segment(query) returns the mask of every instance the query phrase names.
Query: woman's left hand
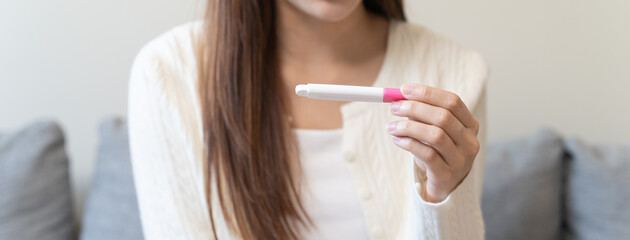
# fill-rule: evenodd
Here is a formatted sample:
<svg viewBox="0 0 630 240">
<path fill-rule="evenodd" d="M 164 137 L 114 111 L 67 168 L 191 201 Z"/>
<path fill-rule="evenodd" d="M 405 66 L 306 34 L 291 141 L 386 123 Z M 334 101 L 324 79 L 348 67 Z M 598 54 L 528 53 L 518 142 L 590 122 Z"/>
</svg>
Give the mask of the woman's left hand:
<svg viewBox="0 0 630 240">
<path fill-rule="evenodd" d="M 409 100 L 395 102 L 391 104 L 391 112 L 395 115 L 409 118 L 405 120 L 392 122 L 387 125 L 388 132 L 393 135 L 394 143 L 401 148 L 411 152 L 415 157 L 415 164 L 421 171 L 424 178 L 424 197 L 425 201 L 436 203 L 442 201 L 458 186 L 471 170 L 475 158 L 480 149 L 480 145 L 477 136 L 479 129 L 479 123 L 457 94 L 439 89 L 417 84 L 406 84 L 401 89 L 403 96 Z"/>
</svg>

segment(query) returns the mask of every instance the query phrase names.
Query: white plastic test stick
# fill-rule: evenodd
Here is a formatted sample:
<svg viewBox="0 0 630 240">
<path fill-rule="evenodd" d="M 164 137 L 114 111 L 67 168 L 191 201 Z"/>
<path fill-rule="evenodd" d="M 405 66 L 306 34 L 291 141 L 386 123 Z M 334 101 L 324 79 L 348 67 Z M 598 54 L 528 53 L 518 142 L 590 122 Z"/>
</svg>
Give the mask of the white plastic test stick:
<svg viewBox="0 0 630 240">
<path fill-rule="evenodd" d="M 310 83 L 305 85 L 297 85 L 295 91 L 297 95 L 313 99 L 331 100 L 340 101 L 351 101 L 374 102 L 391 102 L 405 99 L 398 88 L 383 88 L 359 86 L 323 84 L 312 84 Z"/>
</svg>

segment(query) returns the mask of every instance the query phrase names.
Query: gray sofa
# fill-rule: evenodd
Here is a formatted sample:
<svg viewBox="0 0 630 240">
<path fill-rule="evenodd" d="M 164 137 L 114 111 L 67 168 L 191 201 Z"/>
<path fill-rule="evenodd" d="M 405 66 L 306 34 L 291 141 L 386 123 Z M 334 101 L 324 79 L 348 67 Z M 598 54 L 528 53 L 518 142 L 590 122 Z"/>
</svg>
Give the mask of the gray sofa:
<svg viewBox="0 0 630 240">
<path fill-rule="evenodd" d="M 630 239 L 630 186 L 630 146 L 605 146 L 591 145 L 576 139 L 565 138 L 548 129 L 542 129 L 528 136 L 489 144 L 485 170 L 485 178 L 482 207 L 486 225 L 486 239 Z M 126 123 L 120 119 L 107 119 L 100 127 L 100 144 L 94 177 L 81 222 L 81 231 L 74 229 L 72 214 L 71 189 L 69 181 L 68 158 L 64 149 L 64 138 L 61 129 L 52 121 L 40 121 L 10 133 L 0 133 L 0 239 L 84 239 L 88 240 L 105 239 L 143 239 L 129 156 Z"/>
</svg>

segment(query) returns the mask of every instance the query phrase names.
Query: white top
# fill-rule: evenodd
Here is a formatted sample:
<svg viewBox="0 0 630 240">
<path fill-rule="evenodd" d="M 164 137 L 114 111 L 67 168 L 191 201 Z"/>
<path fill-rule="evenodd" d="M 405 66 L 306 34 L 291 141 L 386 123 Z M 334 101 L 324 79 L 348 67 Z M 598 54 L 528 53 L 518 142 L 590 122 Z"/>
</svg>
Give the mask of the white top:
<svg viewBox="0 0 630 240">
<path fill-rule="evenodd" d="M 342 155 L 354 183 L 370 239 L 484 239 L 484 227 L 480 204 L 485 148 L 485 85 L 488 69 L 484 60 L 478 53 L 459 46 L 421 26 L 397 21 L 391 21 L 385 59 L 375 83 L 374 87 L 399 87 L 407 82 L 420 83 L 454 92 L 459 95 L 480 123 L 479 141 L 482 147 L 469 174 L 445 200 L 439 203 L 430 203 L 423 200 L 417 187 L 423 184 L 410 153 L 395 146 L 384 127 L 389 122 L 400 118 L 390 114 L 388 104 L 359 102 L 344 104 L 341 108 L 343 123 Z M 136 58 L 131 72 L 129 90 L 129 127 L 131 156 L 144 236 L 148 239 L 212 239 L 213 236 L 205 193 L 203 159 L 204 145 L 202 137 L 201 114 L 197 85 L 196 42 L 200 36 L 201 21 L 177 27 L 145 45 Z M 238 238 L 227 226 L 219 204 L 215 186 L 210 194 L 216 233 L 221 240 Z"/>
<path fill-rule="evenodd" d="M 302 201 L 307 212 L 313 221 L 315 228 L 305 234 L 303 239 L 368 239 L 368 232 L 356 188 L 346 162 L 342 159 L 342 152 L 343 129 L 329 130 L 312 130 L 298 129 L 294 131 L 297 138 L 301 161 L 305 179 L 305 186 L 302 195 Z"/>
</svg>

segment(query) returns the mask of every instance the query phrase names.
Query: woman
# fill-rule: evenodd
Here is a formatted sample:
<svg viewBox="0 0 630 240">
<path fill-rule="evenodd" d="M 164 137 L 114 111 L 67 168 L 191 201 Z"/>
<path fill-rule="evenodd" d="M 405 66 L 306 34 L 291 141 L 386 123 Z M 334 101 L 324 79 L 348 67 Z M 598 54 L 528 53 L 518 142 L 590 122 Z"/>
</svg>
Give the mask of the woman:
<svg viewBox="0 0 630 240">
<path fill-rule="evenodd" d="M 341 1 L 307 0 L 245 1 L 209 0 L 205 21 L 181 25 L 147 44 L 137 57 L 131 74 L 129 108 L 131 153 L 144 233 L 150 239 L 483 239 L 484 231 L 480 208 L 485 116 L 484 90 L 487 68 L 479 54 L 456 45 L 420 26 L 406 23 L 401 0 L 345 0 Z M 311 100 L 297 97 L 293 92 L 295 85 L 303 83 L 324 83 L 387 87 L 399 87 L 408 100 L 388 104 Z"/>
</svg>

